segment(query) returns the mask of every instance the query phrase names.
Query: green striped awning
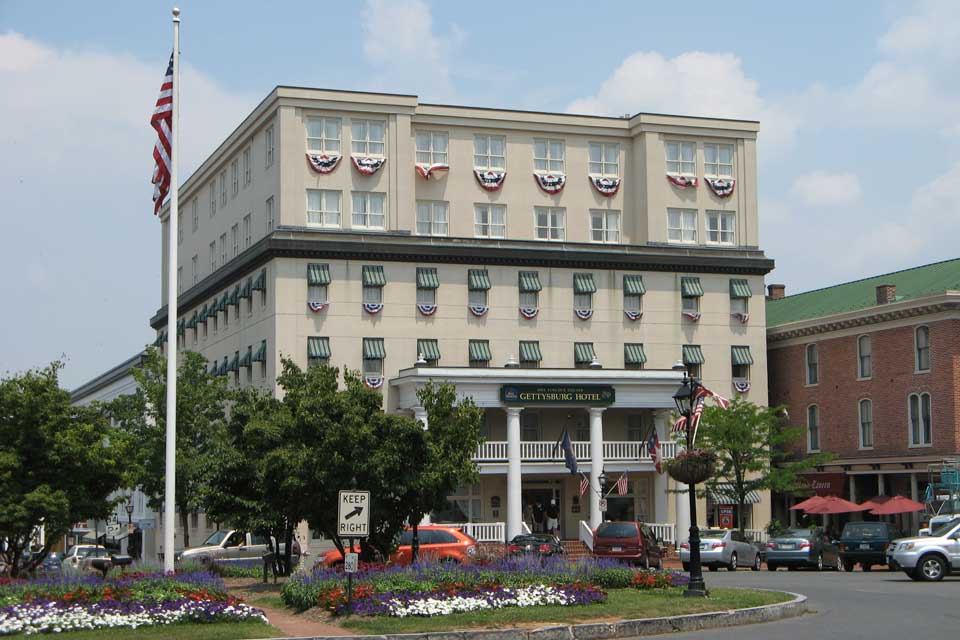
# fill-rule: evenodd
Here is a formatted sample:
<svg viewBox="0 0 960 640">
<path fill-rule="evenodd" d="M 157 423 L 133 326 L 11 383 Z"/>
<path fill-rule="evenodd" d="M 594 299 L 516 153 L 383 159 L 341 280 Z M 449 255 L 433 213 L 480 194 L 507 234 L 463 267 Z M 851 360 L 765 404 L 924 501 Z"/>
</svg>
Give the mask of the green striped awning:
<svg viewBox="0 0 960 640">
<path fill-rule="evenodd" d="M 230 371 L 229 366 L 229 361 L 228 356 L 224 356 L 220 366 L 218 370 L 218 374 L 222 376 L 226 375 Z"/>
<path fill-rule="evenodd" d="M 230 303 L 230 296 L 229 292 L 224 292 L 219 304 L 219 309 L 226 312 L 227 308 Z"/>
<path fill-rule="evenodd" d="M 386 281 L 383 267 L 378 265 L 362 265 L 362 285 L 367 286 L 382 287 L 386 285 Z"/>
<path fill-rule="evenodd" d="M 418 358 L 421 357 L 426 360 L 439 360 L 441 356 L 437 339 L 418 339 L 417 342 Z"/>
<path fill-rule="evenodd" d="M 703 364 L 706 362 L 700 346 L 698 345 L 682 345 L 682 360 L 684 364 Z"/>
<path fill-rule="evenodd" d="M 469 361 L 475 361 L 488 362 L 492 360 L 492 355 L 490 349 L 488 340 L 470 340 L 468 349 L 469 353 Z"/>
<path fill-rule="evenodd" d="M 177 324 L 177 335 L 180 336 L 184 336 L 185 334 L 185 324 L 186 324 L 184 319 L 180 319 Z"/>
<path fill-rule="evenodd" d="M 161 347 L 166 340 L 166 336 L 164 331 L 159 331 L 153 345 L 155 347 Z"/>
<path fill-rule="evenodd" d="M 735 505 L 739 503 L 734 485 L 730 483 L 717 483 L 716 485 L 708 486 L 707 491 L 709 497 L 714 504 Z M 759 492 L 752 490 L 746 492 L 745 499 L 745 504 L 757 504 L 761 502 L 761 497 Z"/>
<path fill-rule="evenodd" d="M 228 372 L 234 372 L 239 371 L 239 359 L 240 361 L 239 353 L 235 353 L 228 366 Z"/>
<path fill-rule="evenodd" d="M 485 269 L 470 269 L 468 272 L 468 290 L 489 290 L 491 286 L 487 270 Z"/>
<path fill-rule="evenodd" d="M 577 294 L 582 294 L 595 293 L 597 290 L 592 273 L 575 273 L 573 276 L 573 282 L 574 292 Z"/>
<path fill-rule="evenodd" d="M 308 337 L 307 348 L 307 352 L 308 358 L 331 358 L 331 351 L 329 337 L 318 337 L 313 336 Z"/>
<path fill-rule="evenodd" d="M 594 352 L 593 343 L 575 343 L 574 347 L 575 363 L 580 364 L 589 363 L 593 361 L 596 357 Z"/>
<path fill-rule="evenodd" d="M 436 268 L 418 267 L 416 270 L 416 280 L 417 288 L 426 289 L 437 289 L 439 286 L 439 281 Z"/>
<path fill-rule="evenodd" d="M 198 315 L 198 323 L 206 323 L 209 313 L 208 309 L 208 305 L 205 304 L 201 309 Z"/>
<path fill-rule="evenodd" d="M 732 365 L 753 365 L 753 360 L 749 346 L 731 346 Z"/>
<path fill-rule="evenodd" d="M 542 286 L 540 281 L 538 272 L 534 271 L 522 271 L 518 273 L 519 279 L 519 288 L 520 292 L 528 293 L 531 292 L 538 292 L 542 290 Z"/>
<path fill-rule="evenodd" d="M 195 311 L 185 325 L 187 329 L 196 329 L 197 324 L 198 320 L 198 313 L 199 312 Z"/>
<path fill-rule="evenodd" d="M 219 375 L 219 365 L 217 361 L 213 361 L 210 366 L 208 373 L 209 375 L 214 376 Z"/>
<path fill-rule="evenodd" d="M 635 344 L 624 344 L 624 358 L 625 364 L 635 365 L 647 363 L 643 345 L 634 343 Z"/>
<path fill-rule="evenodd" d="M 213 317 L 211 318 L 216 318 L 217 313 L 220 311 L 219 300 L 218 298 L 214 298 L 211 302 L 209 306 L 208 313 L 208 318 Z"/>
<path fill-rule="evenodd" d="M 362 338 L 362 350 L 363 358 L 368 359 L 385 359 L 385 353 L 384 338 Z"/>
<path fill-rule="evenodd" d="M 520 341 L 519 346 L 520 362 L 540 362 L 543 360 L 538 341 Z"/>
<path fill-rule="evenodd" d="M 239 306 L 240 294 L 241 287 L 238 283 L 231 293 L 228 302 L 229 305 Z"/>
<path fill-rule="evenodd" d="M 252 290 L 257 291 L 265 291 L 266 285 L 266 271 L 264 268 L 256 277 L 252 284 Z"/>
<path fill-rule="evenodd" d="M 730 298 L 748 298 L 752 297 L 752 291 L 748 280 L 744 279 L 730 279 Z"/>
<path fill-rule="evenodd" d="M 681 277 L 681 293 L 682 297 L 701 297 L 704 295 L 704 291 L 701 285 L 699 277 Z"/>
<path fill-rule="evenodd" d="M 239 367 L 244 368 L 249 368 L 252 364 L 252 347 L 248 346 L 246 353 L 241 357 L 239 363 Z"/>
<path fill-rule="evenodd" d="M 328 264 L 307 264 L 307 277 L 308 285 L 329 285 L 331 281 Z"/>
<path fill-rule="evenodd" d="M 255 362 L 266 362 L 267 343 L 264 339 L 256 352 L 253 356 L 252 361 Z"/>
<path fill-rule="evenodd" d="M 631 295 L 645 295 L 645 289 L 641 274 L 625 274 L 623 277 L 623 288 L 624 294 Z"/>
<path fill-rule="evenodd" d="M 252 298 L 252 278 L 248 278 L 245 282 L 241 290 L 240 297 L 242 299 Z"/>
</svg>

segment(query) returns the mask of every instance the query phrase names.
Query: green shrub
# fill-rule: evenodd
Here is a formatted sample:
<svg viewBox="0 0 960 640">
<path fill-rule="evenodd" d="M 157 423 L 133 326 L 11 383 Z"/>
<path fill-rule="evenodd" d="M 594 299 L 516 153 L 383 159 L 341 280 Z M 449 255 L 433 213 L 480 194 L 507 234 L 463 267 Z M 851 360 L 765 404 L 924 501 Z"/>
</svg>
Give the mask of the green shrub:
<svg viewBox="0 0 960 640">
<path fill-rule="evenodd" d="M 629 567 L 612 567 L 598 568 L 592 571 L 588 575 L 588 579 L 591 583 L 604 589 L 614 589 L 630 587 L 637 570 Z"/>
</svg>

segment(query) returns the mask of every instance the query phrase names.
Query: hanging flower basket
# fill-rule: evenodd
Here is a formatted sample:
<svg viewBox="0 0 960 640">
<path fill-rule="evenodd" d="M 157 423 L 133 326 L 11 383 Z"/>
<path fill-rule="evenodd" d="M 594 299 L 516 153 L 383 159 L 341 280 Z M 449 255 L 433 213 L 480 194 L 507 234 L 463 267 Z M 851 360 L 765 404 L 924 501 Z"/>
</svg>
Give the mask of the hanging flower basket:
<svg viewBox="0 0 960 640">
<path fill-rule="evenodd" d="M 701 449 L 695 449 L 682 452 L 671 460 L 666 461 L 667 471 L 670 477 L 675 480 L 689 485 L 703 483 L 714 475 L 718 459 L 715 453 Z"/>
</svg>

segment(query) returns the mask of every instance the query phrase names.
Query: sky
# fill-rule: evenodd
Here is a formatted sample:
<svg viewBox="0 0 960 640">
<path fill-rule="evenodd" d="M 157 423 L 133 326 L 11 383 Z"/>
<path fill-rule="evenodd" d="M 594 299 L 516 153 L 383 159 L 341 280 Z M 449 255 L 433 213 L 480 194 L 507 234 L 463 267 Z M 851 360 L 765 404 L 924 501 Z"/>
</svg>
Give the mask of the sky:
<svg viewBox="0 0 960 640">
<path fill-rule="evenodd" d="M 614 115 L 644 111 L 759 120 L 759 211 L 762 248 L 778 265 L 766 281 L 786 284 L 788 294 L 954 257 L 960 222 L 960 15 L 952 1 L 844 2 L 681 2 L 436 2 L 408 0 L 246 2 L 239 0 L 182 0 L 182 176 L 183 180 L 276 84 L 417 94 L 422 102 Z M 0 0 L 0 263 L 5 273 L 0 279 L 0 376 L 63 359 L 62 385 L 73 388 L 131 356 L 154 338 L 147 321 L 160 306 L 160 227 L 151 210 L 153 132 L 148 124 L 171 47 L 170 3 Z"/>
</svg>

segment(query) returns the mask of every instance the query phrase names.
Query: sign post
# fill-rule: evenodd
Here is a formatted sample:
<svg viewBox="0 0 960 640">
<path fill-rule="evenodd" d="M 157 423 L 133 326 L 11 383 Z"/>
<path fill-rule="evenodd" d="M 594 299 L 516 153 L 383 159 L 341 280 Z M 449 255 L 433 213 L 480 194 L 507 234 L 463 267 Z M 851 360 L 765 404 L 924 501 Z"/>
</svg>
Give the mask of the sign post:
<svg viewBox="0 0 960 640">
<path fill-rule="evenodd" d="M 354 538 L 364 538 L 369 537 L 369 515 L 370 495 L 369 491 L 340 490 L 339 494 L 338 507 L 338 537 L 347 538 L 349 543 L 349 552 L 344 553 L 344 568 L 347 578 L 347 596 L 346 611 L 349 616 L 352 612 L 352 575 L 358 571 L 358 554 L 354 552 Z"/>
</svg>

